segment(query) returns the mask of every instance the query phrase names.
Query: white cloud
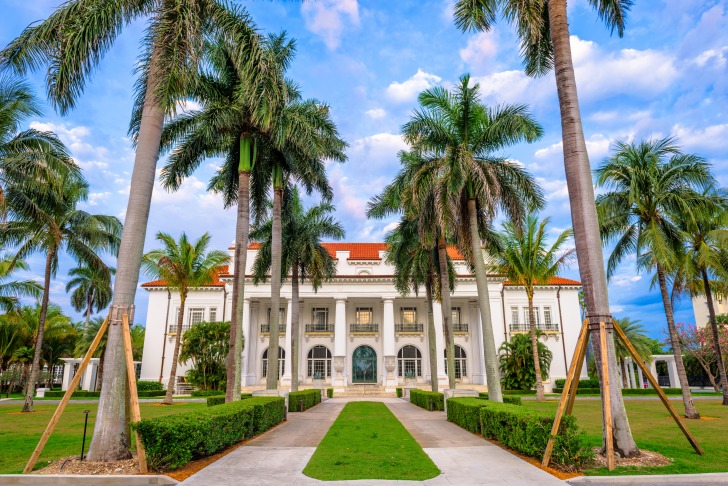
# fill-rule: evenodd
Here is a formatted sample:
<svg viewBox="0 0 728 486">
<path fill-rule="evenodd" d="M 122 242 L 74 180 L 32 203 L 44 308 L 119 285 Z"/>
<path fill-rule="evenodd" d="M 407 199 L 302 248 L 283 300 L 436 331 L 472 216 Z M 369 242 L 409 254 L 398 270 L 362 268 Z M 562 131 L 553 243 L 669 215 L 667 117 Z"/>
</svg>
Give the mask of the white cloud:
<svg viewBox="0 0 728 486">
<path fill-rule="evenodd" d="M 360 163 L 370 167 L 385 164 L 390 166 L 397 161 L 396 156 L 399 151 L 407 149 L 407 145 L 400 135 L 388 133 L 379 133 L 355 140 L 352 144 L 348 154 L 350 158 Z"/>
<path fill-rule="evenodd" d="M 177 114 L 185 113 L 192 111 L 197 111 L 202 109 L 202 105 L 196 101 L 190 100 L 182 100 L 177 102 L 175 107 Z"/>
<path fill-rule="evenodd" d="M 107 201 L 109 197 L 112 193 L 107 191 L 105 192 L 95 192 L 89 193 L 87 203 L 90 206 L 96 206 L 103 201 Z"/>
<path fill-rule="evenodd" d="M 473 77 L 473 81 L 480 84 L 481 93 L 487 98 L 499 103 L 527 103 L 531 105 L 535 105 L 550 97 L 555 92 L 555 82 L 553 76 L 547 76 L 536 78 L 529 77 L 521 70 L 510 70 L 493 73 L 483 76 Z"/>
<path fill-rule="evenodd" d="M 357 0 L 319 0 L 315 1 L 307 1 L 303 2 L 301 9 L 302 14 L 305 20 L 306 26 L 309 30 L 319 36 L 330 50 L 334 50 L 340 45 L 342 33 L 346 24 L 355 26 L 359 26 L 359 13 Z"/>
<path fill-rule="evenodd" d="M 684 147 L 700 149 L 721 149 L 728 148 L 728 124 L 724 124 L 714 125 L 703 128 L 690 128 L 675 124 L 672 128 L 671 134 L 678 139 L 678 143 Z"/>
<path fill-rule="evenodd" d="M 716 49 L 709 49 L 704 51 L 696 57 L 694 61 L 699 67 L 703 67 L 709 64 L 711 64 L 717 67 L 721 68 L 725 67 L 728 62 L 728 46 L 723 46 L 722 48 Z"/>
<path fill-rule="evenodd" d="M 371 109 L 364 112 L 368 117 L 374 120 L 381 119 L 387 116 L 387 111 L 381 108 L 373 108 L 375 109 Z"/>
<path fill-rule="evenodd" d="M 409 102 L 415 100 L 419 93 L 440 83 L 441 79 L 439 76 L 425 72 L 418 68 L 418 71 L 410 78 L 402 82 L 393 82 L 387 87 L 386 94 L 392 100 L 399 103 Z"/>
<path fill-rule="evenodd" d="M 610 143 L 610 140 L 601 134 L 594 134 L 586 141 L 587 151 L 591 160 L 598 160 L 605 156 L 608 152 Z M 539 149 L 535 152 L 535 157 L 539 159 L 544 159 L 557 156 L 561 158 L 563 153 L 562 147 L 563 143 L 561 141 L 545 148 Z"/>
<path fill-rule="evenodd" d="M 459 51 L 460 58 L 469 66 L 482 69 L 487 67 L 496 56 L 498 49 L 498 35 L 496 30 L 492 30 L 488 32 L 481 32 L 469 38 L 466 47 Z"/>
<path fill-rule="evenodd" d="M 619 274 L 613 276 L 610 280 L 610 284 L 617 286 L 624 287 L 628 287 L 634 284 L 642 279 L 642 276 L 638 275 Z"/>
<path fill-rule="evenodd" d="M 595 121 L 603 123 L 630 121 L 640 121 L 650 117 L 652 113 L 648 110 L 626 112 L 622 110 L 611 110 L 609 111 L 599 111 L 592 114 L 589 118 Z"/>
<path fill-rule="evenodd" d="M 564 200 L 568 199 L 568 190 L 566 181 L 561 179 L 546 179 L 542 177 L 537 177 L 536 180 L 539 185 L 544 191 L 546 200 L 550 202 Z"/>
</svg>

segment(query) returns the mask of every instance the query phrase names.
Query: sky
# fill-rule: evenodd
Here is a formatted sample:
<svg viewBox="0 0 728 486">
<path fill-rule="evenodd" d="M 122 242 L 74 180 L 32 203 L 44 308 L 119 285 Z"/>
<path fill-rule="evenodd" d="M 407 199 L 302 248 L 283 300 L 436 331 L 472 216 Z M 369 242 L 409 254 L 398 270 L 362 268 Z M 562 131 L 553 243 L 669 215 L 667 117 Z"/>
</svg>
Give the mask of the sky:
<svg viewBox="0 0 728 486">
<path fill-rule="evenodd" d="M 297 55 L 288 75 L 300 85 L 304 96 L 327 102 L 343 138 L 349 143 L 346 163 L 327 165 L 335 196 L 336 214 L 346 228 L 346 241 L 381 241 L 395 220 L 369 221 L 365 215 L 367 201 L 387 184 L 398 170 L 397 151 L 406 148 L 398 132 L 413 112 L 419 91 L 438 85 L 449 87 L 464 73 L 470 73 L 480 87 L 485 104 L 526 104 L 545 130 L 543 138 L 533 143 L 513 146 L 499 154 L 520 162 L 534 175 L 546 193 L 547 205 L 540 215 L 550 217 L 553 235 L 571 225 L 561 146 L 560 118 L 553 72 L 541 78 L 528 78 L 523 72 L 514 30 L 501 18 L 489 33 L 463 33 L 457 30 L 451 16 L 454 0 L 312 0 L 303 2 L 255 0 L 243 2 L 261 32 L 286 32 L 297 41 Z M 569 1 L 572 50 L 585 135 L 593 168 L 609 155 L 613 141 L 674 136 L 685 151 L 705 156 L 722 186 L 728 184 L 728 0 L 638 0 L 630 13 L 624 37 L 612 36 L 586 0 Z M 31 127 L 55 131 L 69 147 L 91 185 L 89 197 L 80 207 L 94 213 L 124 216 L 134 155 L 127 133 L 133 95 L 134 69 L 145 20 L 130 23 L 103 59 L 74 110 L 62 118 L 49 107 L 43 117 L 28 121 Z M 234 237 L 234 210 L 224 210 L 220 197 L 204 191 L 220 160 L 209 160 L 173 194 L 155 186 L 144 251 L 156 248 L 155 233 L 162 231 L 177 235 L 184 231 L 195 238 L 209 231 L 213 248 L 226 249 Z M 619 267 L 609 284 L 611 309 L 615 316 L 640 320 L 652 337 L 665 339 L 665 318 L 658 289 L 650 289 L 651 275 L 637 274 L 632 257 Z M 8 43 L 30 23 L 48 17 L 60 0 L 0 0 L 0 46 Z M 73 315 L 65 289 L 68 269 L 75 264 L 65 255 L 52 286 L 51 299 Z M 136 322 L 145 324 L 148 294 L 140 288 L 136 298 Z M 691 323 L 695 320 L 687 297 L 676 308 L 677 320 Z M 42 280 L 43 255 L 30 258 L 30 277 Z M 40 97 L 45 94 L 43 71 L 28 76 Z M 575 263 L 562 275 L 579 279 Z"/>
</svg>

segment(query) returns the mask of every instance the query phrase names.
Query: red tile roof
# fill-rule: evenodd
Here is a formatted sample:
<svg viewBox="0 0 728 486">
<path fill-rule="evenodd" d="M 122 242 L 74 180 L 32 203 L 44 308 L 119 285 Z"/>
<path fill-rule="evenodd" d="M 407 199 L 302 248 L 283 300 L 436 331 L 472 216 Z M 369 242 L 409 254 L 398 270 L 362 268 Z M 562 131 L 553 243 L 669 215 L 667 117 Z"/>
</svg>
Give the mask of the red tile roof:
<svg viewBox="0 0 728 486">
<path fill-rule="evenodd" d="M 336 251 L 349 251 L 350 253 L 348 260 L 381 260 L 378 253 L 387 249 L 386 243 L 362 243 L 330 242 L 322 244 L 333 258 L 336 258 Z M 448 249 L 448 256 L 454 260 L 463 260 L 462 256 L 455 247 L 451 246 Z M 251 243 L 248 248 L 252 251 L 261 247 L 260 243 Z"/>
<path fill-rule="evenodd" d="M 582 284 L 578 281 L 558 276 L 556 276 L 549 279 L 547 285 L 554 285 L 575 286 L 579 286 Z M 512 286 L 517 285 L 509 281 L 505 281 L 504 285 Z"/>
<path fill-rule="evenodd" d="M 223 265 L 215 275 L 212 283 L 205 287 L 223 287 L 225 283 L 220 280 L 220 275 L 227 275 L 229 271 L 228 265 Z M 165 280 L 157 280 L 149 282 L 144 283 L 140 286 L 143 288 L 156 287 L 166 287 L 167 285 Z"/>
</svg>

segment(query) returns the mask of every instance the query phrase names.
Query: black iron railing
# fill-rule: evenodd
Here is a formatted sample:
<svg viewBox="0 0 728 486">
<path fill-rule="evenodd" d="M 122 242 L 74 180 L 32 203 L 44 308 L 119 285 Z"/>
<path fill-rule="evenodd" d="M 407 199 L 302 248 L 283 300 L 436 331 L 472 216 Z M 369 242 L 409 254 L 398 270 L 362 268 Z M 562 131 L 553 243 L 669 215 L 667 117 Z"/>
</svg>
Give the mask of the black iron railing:
<svg viewBox="0 0 728 486">
<path fill-rule="evenodd" d="M 452 326 L 453 332 L 458 333 L 465 333 L 469 332 L 469 324 L 467 323 L 453 323 Z"/>
<path fill-rule="evenodd" d="M 350 323 L 350 332 L 373 333 L 379 333 L 379 324 L 374 323 L 364 324 L 354 323 Z"/>
<path fill-rule="evenodd" d="M 270 333 L 271 325 L 268 323 L 262 323 L 264 324 L 260 324 L 260 332 L 264 334 Z M 286 325 L 284 324 L 279 324 L 278 326 L 278 330 L 279 334 L 285 334 L 286 330 Z"/>
<path fill-rule="evenodd" d="M 404 333 L 424 333 L 424 324 L 420 323 L 395 323 L 395 332 Z"/>
<path fill-rule="evenodd" d="M 559 323 L 540 323 L 536 325 L 537 330 L 548 332 L 559 332 Z M 525 323 L 513 323 L 509 325 L 510 332 L 530 332 L 530 325 Z"/>
<path fill-rule="evenodd" d="M 335 329 L 334 324 L 326 323 L 310 323 L 305 325 L 305 333 L 333 333 Z"/>
</svg>

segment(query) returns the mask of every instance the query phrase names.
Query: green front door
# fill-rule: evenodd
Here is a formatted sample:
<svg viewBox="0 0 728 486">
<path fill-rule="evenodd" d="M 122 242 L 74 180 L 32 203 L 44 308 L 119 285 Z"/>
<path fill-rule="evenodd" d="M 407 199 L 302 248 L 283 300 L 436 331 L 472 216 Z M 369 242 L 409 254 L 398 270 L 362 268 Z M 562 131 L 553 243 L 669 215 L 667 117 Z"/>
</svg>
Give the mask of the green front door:
<svg viewBox="0 0 728 486">
<path fill-rule="evenodd" d="M 377 383 L 377 358 L 376 353 L 370 346 L 359 346 L 354 352 L 352 358 L 352 368 L 353 372 L 352 381 L 355 383 Z"/>
</svg>

